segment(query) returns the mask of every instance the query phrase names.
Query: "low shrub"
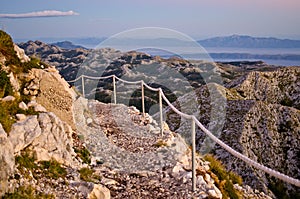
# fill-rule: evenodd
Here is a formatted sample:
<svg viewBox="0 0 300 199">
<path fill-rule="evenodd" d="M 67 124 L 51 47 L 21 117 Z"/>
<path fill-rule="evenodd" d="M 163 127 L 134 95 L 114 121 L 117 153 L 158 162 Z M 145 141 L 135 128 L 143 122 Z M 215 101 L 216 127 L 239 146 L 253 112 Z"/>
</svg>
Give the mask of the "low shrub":
<svg viewBox="0 0 300 199">
<path fill-rule="evenodd" d="M 90 152 L 85 148 L 79 149 L 75 148 L 74 150 L 75 152 L 83 162 L 83 163 L 90 164 L 91 162 Z"/>
<path fill-rule="evenodd" d="M 32 170 L 37 169 L 37 165 L 35 164 L 35 160 L 33 156 L 31 155 L 30 154 L 30 153 L 26 151 L 22 151 L 21 155 L 20 156 L 16 156 L 15 159 L 16 164 L 18 165 L 18 169 L 21 171 L 25 170 L 23 169 L 25 168 L 29 170 Z"/>
<path fill-rule="evenodd" d="M 89 182 L 98 183 L 99 180 L 101 180 L 100 176 L 96 175 L 94 171 L 95 170 L 89 169 L 91 168 L 83 167 L 85 168 L 81 168 L 79 171 L 80 175 L 80 179 L 84 181 Z"/>
<path fill-rule="evenodd" d="M 29 152 L 25 150 L 26 151 L 22 151 L 21 155 L 16 157 L 15 159 L 18 166 L 17 167 L 22 174 L 28 177 L 27 172 L 30 171 L 34 174 L 32 175 L 37 178 L 39 176 L 35 173 L 41 173 L 40 171 L 42 171 L 42 176 L 53 179 L 64 178 L 66 177 L 67 173 L 66 169 L 62 167 L 60 163 L 59 163 L 55 160 L 45 161 L 41 161 L 37 164 L 36 162 L 35 164 L 35 159 Z"/>
<path fill-rule="evenodd" d="M 51 161 L 43 161 L 39 162 L 40 166 L 40 170 L 41 168 L 44 172 L 43 174 L 47 177 L 54 179 L 57 179 L 61 177 L 61 178 L 65 178 L 67 174 L 67 173 L 66 169 L 61 166 L 58 162 L 54 160 L 49 160 Z"/>
<path fill-rule="evenodd" d="M 7 73 L 4 71 L 0 70 L 0 98 L 2 98 L 9 95 L 13 95 L 13 91 L 12 86 L 10 82 L 10 80 Z"/>
<path fill-rule="evenodd" d="M 242 185 L 242 178 L 236 174 L 232 172 L 228 172 L 219 160 L 215 159 L 212 155 L 207 155 L 203 158 L 207 161 L 210 162 L 210 171 L 216 175 L 211 175 L 215 182 L 217 187 L 220 189 L 224 198 L 238 199 L 242 198 L 242 197 L 239 191 L 235 189 L 233 184 L 238 183 L 236 184 Z"/>
<path fill-rule="evenodd" d="M 14 51 L 14 47 L 12 39 L 7 33 L 1 30 L 0 31 L 0 52 L 4 57 L 5 55 L 6 61 L 5 65 L 19 65 L 20 63 L 20 61 L 18 57 L 17 56 L 16 52 Z"/>
<path fill-rule="evenodd" d="M 12 124 L 16 123 L 16 119 L 15 115 L 18 114 L 32 115 L 36 115 L 39 113 L 33 110 L 35 109 L 32 107 L 31 106 L 28 110 L 24 110 L 20 108 L 19 107 L 19 103 L 23 100 L 20 98 L 18 98 L 13 101 L 10 101 L 6 102 L 0 101 L 0 122 L 2 125 L 4 130 L 9 134 Z"/>
</svg>

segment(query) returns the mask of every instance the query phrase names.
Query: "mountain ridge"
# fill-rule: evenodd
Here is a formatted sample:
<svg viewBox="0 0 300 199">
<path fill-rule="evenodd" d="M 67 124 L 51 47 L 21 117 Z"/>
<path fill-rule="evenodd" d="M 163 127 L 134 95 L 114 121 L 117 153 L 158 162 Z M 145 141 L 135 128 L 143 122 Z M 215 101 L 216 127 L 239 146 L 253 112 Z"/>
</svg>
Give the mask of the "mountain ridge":
<svg viewBox="0 0 300 199">
<path fill-rule="evenodd" d="M 229 35 L 231 36 L 227 36 L 215 37 L 202 40 L 198 40 L 197 42 L 205 47 L 227 47 L 246 48 L 300 48 L 300 40 L 284 39 L 280 39 L 273 37 L 254 37 L 246 35 Z"/>
</svg>

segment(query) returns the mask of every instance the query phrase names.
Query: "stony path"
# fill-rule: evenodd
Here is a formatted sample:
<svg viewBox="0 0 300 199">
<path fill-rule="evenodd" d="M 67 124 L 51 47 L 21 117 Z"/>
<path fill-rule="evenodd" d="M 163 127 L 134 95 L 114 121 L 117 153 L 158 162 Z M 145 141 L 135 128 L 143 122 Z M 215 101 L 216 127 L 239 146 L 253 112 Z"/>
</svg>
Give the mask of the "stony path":
<svg viewBox="0 0 300 199">
<path fill-rule="evenodd" d="M 163 167 L 168 166 L 174 166 L 179 158 L 187 151 L 187 147 L 180 137 L 175 135 L 169 131 L 165 131 L 163 136 L 160 135 L 160 130 L 157 124 L 149 117 L 143 118 L 141 114 L 134 108 L 129 108 L 124 105 L 116 105 L 110 104 L 108 105 L 93 101 L 89 101 L 88 104 L 89 110 L 89 114 L 86 113 L 87 118 L 86 137 L 86 143 L 88 148 L 96 158 L 100 159 L 106 165 L 114 169 L 133 172 L 147 170 L 154 171 L 159 170 Z M 167 148 L 161 146 L 167 145 L 171 143 L 173 144 Z"/>
<path fill-rule="evenodd" d="M 112 198 L 146 198 L 164 198 L 175 199 L 180 198 L 184 199 L 193 198 L 223 198 L 220 190 L 215 186 L 215 182 L 209 174 L 209 163 L 204 161 L 197 155 L 197 189 L 193 194 L 192 189 L 191 152 L 189 148 L 181 137 L 165 128 L 163 136 L 161 135 L 159 125 L 149 116 L 143 117 L 140 112 L 133 107 L 129 107 L 119 104 L 105 104 L 95 101 L 88 101 L 82 98 L 76 101 L 74 108 L 76 113 L 75 117 L 77 121 L 78 132 L 82 134 L 85 138 L 86 147 L 91 151 L 94 159 L 92 164 L 96 174 L 101 177 L 99 183 L 107 187 L 110 191 Z M 265 198 L 263 197 L 253 197 L 256 198 Z"/>
</svg>

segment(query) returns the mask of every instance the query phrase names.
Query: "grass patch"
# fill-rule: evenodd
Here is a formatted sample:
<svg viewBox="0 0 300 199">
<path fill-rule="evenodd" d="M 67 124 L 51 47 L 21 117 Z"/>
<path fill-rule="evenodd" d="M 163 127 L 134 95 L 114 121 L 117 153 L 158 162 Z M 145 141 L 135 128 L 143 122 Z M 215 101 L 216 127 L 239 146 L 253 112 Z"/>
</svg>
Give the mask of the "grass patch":
<svg viewBox="0 0 300 199">
<path fill-rule="evenodd" d="M 21 64 L 21 68 L 22 68 L 21 72 L 23 72 L 28 73 L 30 70 L 34 68 L 41 69 L 46 66 L 46 64 L 42 62 L 38 59 L 34 57 L 30 57 L 30 61 L 29 62 L 25 62 Z"/>
<path fill-rule="evenodd" d="M 90 164 L 91 162 L 90 152 L 85 148 L 80 149 L 76 149 L 76 147 L 74 150 L 75 152 L 80 158 L 83 162 L 83 163 Z"/>
<path fill-rule="evenodd" d="M 224 198 L 238 199 L 242 198 L 241 193 L 234 189 L 234 188 L 233 184 L 238 183 L 236 184 L 242 185 L 242 178 L 236 174 L 232 172 L 227 172 L 225 168 L 222 164 L 221 162 L 216 159 L 211 155 L 206 155 L 204 158 L 205 160 L 210 162 L 210 171 L 216 175 L 211 175 L 214 180 L 215 181 L 217 186 L 220 190 L 221 191 Z"/>
<path fill-rule="evenodd" d="M 53 199 L 55 198 L 54 195 L 51 194 L 47 194 L 39 193 L 31 186 L 26 187 L 22 186 L 21 186 L 12 193 L 7 193 L 1 198 L 6 199 Z"/>
<path fill-rule="evenodd" d="M 13 90 L 12 86 L 10 82 L 10 80 L 7 73 L 6 72 L 1 70 L 0 73 L 0 98 L 2 98 L 9 95 L 13 95 Z"/>
<path fill-rule="evenodd" d="M 61 177 L 61 178 L 65 178 L 67 174 L 67 172 L 65 168 L 61 167 L 60 163 L 54 160 L 50 160 L 52 161 L 43 161 L 39 162 L 40 164 L 40 169 L 44 170 L 44 172 L 43 174 L 47 177 L 54 179 L 57 179 Z"/>
<path fill-rule="evenodd" d="M 95 176 L 94 170 L 90 169 L 91 168 L 83 167 L 85 168 L 81 168 L 79 171 L 80 175 L 80 179 L 84 181 L 89 182 L 97 183 L 97 181 L 101 180 L 100 176 L 96 175 Z"/>
<path fill-rule="evenodd" d="M 26 168 L 32 171 L 35 169 L 39 168 L 38 167 L 35 163 L 34 161 L 35 161 L 34 157 L 33 156 L 28 153 L 30 152 L 24 151 L 23 151 L 20 156 L 16 156 L 15 159 L 15 161 L 18 166 L 18 168 L 21 172 L 25 170 L 23 169 Z"/>
<path fill-rule="evenodd" d="M 167 143 L 162 140 L 158 140 L 154 145 L 156 147 L 163 147 L 167 146 Z"/>
<path fill-rule="evenodd" d="M 16 52 L 14 50 L 13 42 L 11 37 L 5 32 L 1 30 L 0 31 L 0 52 L 4 57 L 5 55 L 6 61 L 5 65 L 18 65 L 21 63 L 18 57 L 17 56 Z"/>
<path fill-rule="evenodd" d="M 30 97 L 23 94 L 20 95 L 22 96 L 15 96 L 17 98 L 13 101 L 10 101 L 6 102 L 0 101 L 0 122 L 7 133 L 9 133 L 11 129 L 12 124 L 16 122 L 15 114 L 19 114 L 32 115 L 37 115 L 38 113 L 39 112 L 35 112 L 33 107 L 32 107 L 27 110 L 23 110 L 19 108 L 19 103 L 23 101 L 23 102 L 27 103 L 30 101 Z M 9 95 L 14 96 L 13 90 L 8 75 L 5 71 L 0 71 L 0 97 L 4 97 Z M 22 83 L 25 84 L 25 82 Z"/>
<path fill-rule="evenodd" d="M 6 102 L 0 101 L 0 122 L 2 125 L 4 130 L 8 133 L 10 132 L 12 124 L 16 122 L 16 118 L 15 115 L 18 114 L 32 115 L 36 115 L 39 113 L 33 110 L 35 109 L 32 107 L 31 107 L 27 110 L 23 110 L 19 108 L 19 103 L 23 100 L 20 98 L 18 98 L 13 101 L 10 101 Z"/>
<path fill-rule="evenodd" d="M 37 178 L 38 176 L 36 171 L 37 171 L 41 170 L 42 175 L 48 178 L 55 179 L 61 178 L 65 178 L 67 174 L 67 173 L 66 169 L 62 167 L 60 163 L 59 163 L 55 160 L 45 161 L 41 161 L 37 164 L 36 162 L 35 164 L 35 158 L 27 151 L 22 151 L 20 156 L 16 156 L 15 160 L 17 165 L 19 165 L 17 167 L 22 174 L 26 176 L 28 176 L 28 170 L 32 172 L 34 177 Z"/>
</svg>

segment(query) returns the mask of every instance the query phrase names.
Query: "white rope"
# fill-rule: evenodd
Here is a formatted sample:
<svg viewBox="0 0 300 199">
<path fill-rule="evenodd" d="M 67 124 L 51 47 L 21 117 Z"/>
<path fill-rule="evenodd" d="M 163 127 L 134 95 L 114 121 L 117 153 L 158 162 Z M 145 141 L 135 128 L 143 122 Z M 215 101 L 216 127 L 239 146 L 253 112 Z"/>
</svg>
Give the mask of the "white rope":
<svg viewBox="0 0 300 199">
<path fill-rule="evenodd" d="M 265 166 L 254 161 L 242 154 L 236 151 L 226 144 L 220 140 L 215 136 L 208 130 L 197 120 L 195 116 L 192 116 L 192 117 L 195 122 L 200 128 L 203 132 L 207 134 L 208 136 L 222 147 L 227 151 L 236 157 L 242 160 L 248 164 L 269 174 L 284 181 L 297 186 L 300 187 L 300 181 L 297 179 L 292 178 L 288 176 L 277 171 L 271 169 Z"/>
<path fill-rule="evenodd" d="M 143 85 L 148 89 L 152 91 L 157 92 L 159 91 L 159 88 L 153 88 L 145 83 Z"/>
<path fill-rule="evenodd" d="M 78 78 L 77 76 L 77 78 L 73 80 L 67 81 L 68 83 L 72 83 L 77 81 L 82 78 L 81 77 L 80 75 Z"/>
<path fill-rule="evenodd" d="M 195 116 L 183 113 L 173 106 L 167 98 L 163 92 L 164 91 L 160 88 L 153 88 L 142 81 L 127 81 L 120 78 L 114 75 L 112 75 L 104 77 L 95 77 L 83 75 L 73 80 L 69 81 L 66 81 L 70 83 L 74 82 L 80 79 L 81 79 L 82 76 L 86 78 L 95 79 L 105 79 L 109 78 L 114 77 L 120 81 L 129 84 L 141 84 L 141 83 L 150 90 L 160 92 L 162 97 L 164 100 L 172 110 L 181 116 L 187 119 L 193 119 L 197 125 L 203 132 L 227 151 L 233 155 L 234 156 L 242 160 L 248 164 L 273 176 L 284 181 L 297 186 L 300 187 L 300 180 L 290 177 L 277 171 L 271 169 L 263 165 L 256 162 L 244 155 L 236 151 L 215 136 L 200 123 Z"/>
<path fill-rule="evenodd" d="M 116 79 L 124 83 L 131 84 L 140 84 L 143 82 L 141 81 L 127 81 L 120 78 L 116 76 L 115 77 Z"/>
<path fill-rule="evenodd" d="M 159 92 L 161 92 L 162 97 L 169 106 L 170 106 L 172 110 L 181 116 L 187 119 L 192 119 L 192 116 L 187 114 L 183 113 L 177 109 L 177 108 L 172 105 L 166 97 L 161 88 L 159 88 Z"/>
<path fill-rule="evenodd" d="M 103 77 L 95 77 L 91 76 L 81 75 L 86 78 L 98 80 L 99 79 L 106 79 L 111 78 L 116 75 L 111 75 Z"/>
</svg>

